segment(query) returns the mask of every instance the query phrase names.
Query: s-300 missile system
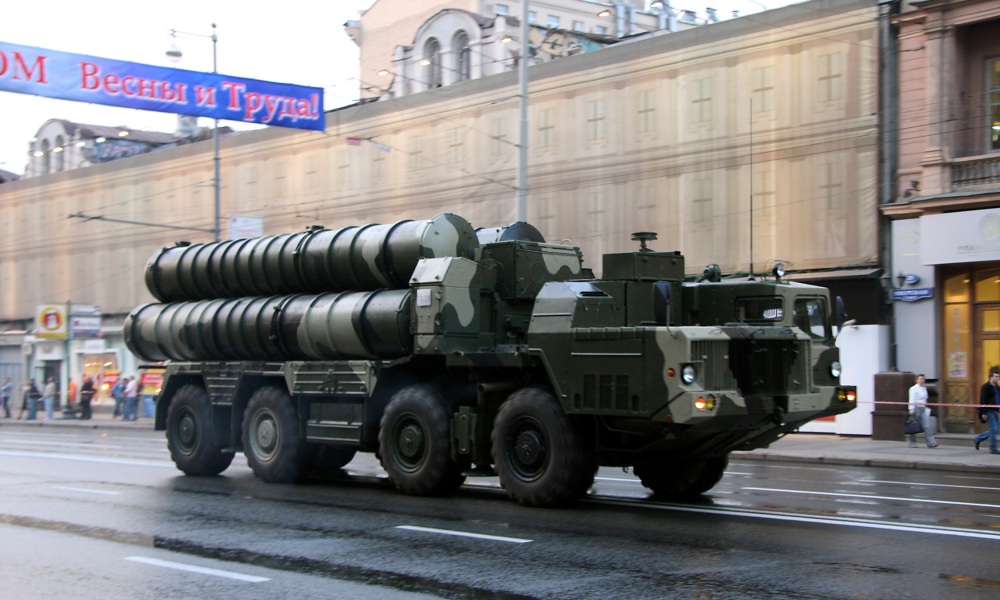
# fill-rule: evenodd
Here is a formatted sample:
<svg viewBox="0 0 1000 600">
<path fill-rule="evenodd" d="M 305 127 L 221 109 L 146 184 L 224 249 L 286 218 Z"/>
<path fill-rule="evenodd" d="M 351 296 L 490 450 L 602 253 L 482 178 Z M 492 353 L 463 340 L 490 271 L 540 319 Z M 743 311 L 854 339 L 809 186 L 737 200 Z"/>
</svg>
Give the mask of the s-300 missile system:
<svg viewBox="0 0 1000 600">
<path fill-rule="evenodd" d="M 359 452 L 376 452 L 393 485 L 407 494 L 445 494 L 457 488 L 472 473 L 495 472 L 508 495 L 525 505 L 550 506 L 569 503 L 590 489 L 598 466 L 628 466 L 657 497 L 685 499 L 705 493 L 721 479 L 730 451 L 763 448 L 812 419 L 848 412 L 855 406 L 855 388 L 841 384 L 830 297 L 824 288 L 780 280 L 722 281 L 713 267 L 698 281 L 686 281 L 683 255 L 647 249 L 651 234 L 637 234 L 638 251 L 604 255 L 600 279 L 584 266 L 579 247 L 548 243 L 527 223 L 477 231 L 463 218 L 448 213 L 429 220 L 328 230 L 314 227 L 302 233 L 165 248 L 152 257 L 145 272 L 148 289 L 161 303 L 137 307 L 126 320 L 125 335 L 131 352 L 146 361 L 168 361 L 156 408 L 155 429 L 165 430 L 172 461 L 187 475 L 218 475 L 241 450 L 256 476 L 268 482 L 294 482 L 314 468 L 339 469 Z"/>
</svg>

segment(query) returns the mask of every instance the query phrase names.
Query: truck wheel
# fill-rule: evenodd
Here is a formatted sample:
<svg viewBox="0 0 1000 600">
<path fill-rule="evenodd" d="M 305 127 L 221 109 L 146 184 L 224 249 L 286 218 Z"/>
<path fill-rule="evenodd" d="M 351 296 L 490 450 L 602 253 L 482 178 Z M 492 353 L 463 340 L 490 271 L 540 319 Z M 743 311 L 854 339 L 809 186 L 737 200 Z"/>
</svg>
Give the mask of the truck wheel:
<svg viewBox="0 0 1000 600">
<path fill-rule="evenodd" d="M 174 396 L 169 406 L 167 417 L 167 430 L 168 448 L 172 459 L 178 469 L 190 476 L 215 476 L 226 470 L 234 458 L 234 452 L 223 452 L 224 445 L 214 443 L 212 410 L 207 393 L 201 386 L 190 384 L 182 387 Z"/>
<path fill-rule="evenodd" d="M 634 474 L 639 477 L 643 485 L 651 490 L 656 498 L 676 500 L 695 500 L 716 485 L 721 479 L 728 464 L 728 456 L 719 456 L 701 460 L 678 463 L 665 460 L 649 459 L 638 461 L 633 467 Z"/>
<path fill-rule="evenodd" d="M 461 465 L 455 463 L 451 457 L 451 416 L 446 403 L 432 387 L 420 385 L 414 385 L 402 389 L 395 394 L 385 410 L 380 422 L 379 447 L 382 464 L 396 488 L 404 493 L 418 495 L 445 494 L 456 490 L 465 480 Z"/>
<path fill-rule="evenodd" d="M 275 387 L 268 386 L 258 389 L 252 396 L 245 411 L 242 426 L 244 452 L 249 466 L 258 478 L 268 483 L 291 483 L 297 481 L 304 472 L 307 447 L 299 429 L 297 415 L 290 397 L 286 392 Z"/>
<path fill-rule="evenodd" d="M 524 388 L 513 393 L 501 406 L 496 417 L 491 437 L 493 459 L 500 482 L 511 498 L 524 505 L 549 507 L 563 505 L 575 500 L 589 489 L 594 477 L 595 463 L 589 458 L 593 455 L 583 447 L 580 436 L 552 394 L 540 388 Z"/>
</svg>

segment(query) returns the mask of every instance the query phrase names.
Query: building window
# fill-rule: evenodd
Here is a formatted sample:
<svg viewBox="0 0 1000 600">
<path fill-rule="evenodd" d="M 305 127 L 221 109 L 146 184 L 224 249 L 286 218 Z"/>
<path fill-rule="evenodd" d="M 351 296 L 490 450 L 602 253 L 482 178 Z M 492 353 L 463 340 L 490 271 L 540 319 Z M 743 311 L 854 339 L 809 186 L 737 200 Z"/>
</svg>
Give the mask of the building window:
<svg viewBox="0 0 1000 600">
<path fill-rule="evenodd" d="M 818 83 L 818 98 L 820 102 L 828 102 L 838 100 L 842 97 L 842 62 L 840 53 L 832 53 L 819 56 L 818 71 L 819 76 Z"/>
<path fill-rule="evenodd" d="M 537 20 L 537 15 L 536 11 L 533 11 L 529 10 L 528 13 L 528 23 L 530 24 L 534 24 Z"/>
<path fill-rule="evenodd" d="M 426 43 L 425 47 L 424 58 L 422 62 L 425 66 L 425 80 L 429 88 L 435 88 L 443 86 L 442 85 L 441 46 L 437 39 L 432 38 Z"/>
<path fill-rule="evenodd" d="M 339 152 L 338 171 L 338 183 L 344 185 L 349 184 L 351 172 L 350 156 L 351 150 L 342 150 Z"/>
<path fill-rule="evenodd" d="M 818 191 L 821 207 L 828 211 L 835 212 L 839 212 L 843 204 L 843 185 L 840 164 L 836 162 L 824 162 L 820 165 L 818 187 Z"/>
<path fill-rule="evenodd" d="M 560 24 L 560 17 L 553 15 L 548 15 L 547 20 L 547 27 L 551 29 L 558 28 Z"/>
<path fill-rule="evenodd" d="M 773 67 L 767 66 L 765 67 L 752 69 L 751 73 L 752 85 L 752 113 L 759 113 L 770 112 L 773 108 L 773 95 L 774 91 L 773 82 Z"/>
<path fill-rule="evenodd" d="M 471 49 L 469 46 L 469 37 L 464 31 L 460 31 L 455 36 L 453 43 L 453 47 L 455 59 L 455 70 L 458 81 L 465 81 L 471 79 Z"/>
<path fill-rule="evenodd" d="M 706 123 L 710 121 L 712 116 L 711 110 L 712 96 L 712 81 L 709 77 L 692 81 L 690 92 L 692 115 L 692 122 L 697 123 Z"/>
<path fill-rule="evenodd" d="M 655 94 L 653 90 L 641 90 L 636 97 L 637 121 L 637 133 L 652 133 L 655 129 Z"/>
<path fill-rule="evenodd" d="M 606 35 L 607 33 L 607 27 L 602 25 L 598 25 L 593 27 L 593 33 L 601 35 Z"/>
<path fill-rule="evenodd" d="M 988 134 L 988 141 L 990 150 L 1000 150 L 1000 58 L 989 60 L 988 67 L 988 104 L 990 108 L 990 120 Z"/>
<path fill-rule="evenodd" d="M 708 229 L 712 227 L 714 214 L 713 205 L 713 182 L 711 177 L 698 177 L 693 182 L 692 215 L 691 224 L 699 230 Z"/>
<path fill-rule="evenodd" d="M 507 134 L 506 119 L 501 117 L 491 120 L 491 152 L 492 156 L 497 157 L 502 156 L 505 152 L 505 148 L 508 144 L 507 139 Z"/>
<path fill-rule="evenodd" d="M 573 22 L 573 30 L 576 31 L 580 32 L 584 32 L 586 31 L 584 22 L 575 20 Z"/>
<path fill-rule="evenodd" d="M 605 135 L 605 121 L 604 100 L 594 100 L 586 103 L 586 141 L 591 142 L 604 139 Z"/>
<path fill-rule="evenodd" d="M 495 15 L 509 15 L 509 6 L 505 4 L 496 4 L 494 8 Z"/>
<path fill-rule="evenodd" d="M 452 165 L 458 165 L 462 163 L 464 156 L 464 142 L 461 128 L 452 128 L 447 131 L 448 145 L 448 162 Z"/>
<path fill-rule="evenodd" d="M 304 183 L 305 190 L 308 192 L 313 192 L 317 190 L 318 186 L 318 161 L 316 156 L 311 156 L 306 159 Z"/>
<path fill-rule="evenodd" d="M 544 149 L 553 147 L 554 143 L 555 130 L 555 126 L 552 109 L 543 109 L 538 111 L 537 115 L 538 129 L 537 143 L 538 147 Z"/>
</svg>

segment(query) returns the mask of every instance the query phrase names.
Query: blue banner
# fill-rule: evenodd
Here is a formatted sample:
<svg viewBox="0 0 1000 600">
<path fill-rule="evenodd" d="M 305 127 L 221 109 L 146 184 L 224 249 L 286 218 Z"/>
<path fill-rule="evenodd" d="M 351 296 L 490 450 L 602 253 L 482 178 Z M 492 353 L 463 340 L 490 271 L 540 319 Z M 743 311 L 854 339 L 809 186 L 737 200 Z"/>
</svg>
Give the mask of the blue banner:
<svg viewBox="0 0 1000 600">
<path fill-rule="evenodd" d="M 54 98 L 130 108 L 311 130 L 326 130 L 322 88 L 285 84 L 80 55 L 0 42 L 0 90 Z"/>
</svg>

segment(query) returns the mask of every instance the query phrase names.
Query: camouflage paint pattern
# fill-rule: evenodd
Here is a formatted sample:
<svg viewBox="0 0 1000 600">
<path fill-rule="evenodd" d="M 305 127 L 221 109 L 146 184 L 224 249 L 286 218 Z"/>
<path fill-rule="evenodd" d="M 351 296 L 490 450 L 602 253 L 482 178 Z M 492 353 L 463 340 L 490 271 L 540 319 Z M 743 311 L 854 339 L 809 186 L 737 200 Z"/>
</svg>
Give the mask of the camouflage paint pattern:
<svg viewBox="0 0 1000 600">
<path fill-rule="evenodd" d="M 313 293 L 405 288 L 419 259 L 451 256 L 471 258 L 478 246 L 478 239 L 471 225 L 461 217 L 451 214 L 443 214 L 426 221 L 402 221 L 386 225 L 369 225 L 332 230 L 312 228 L 306 232 L 165 248 L 152 256 L 145 269 L 146 288 L 161 302 L 168 302 L 249 296 L 268 296 L 297 293 Z"/>
</svg>

